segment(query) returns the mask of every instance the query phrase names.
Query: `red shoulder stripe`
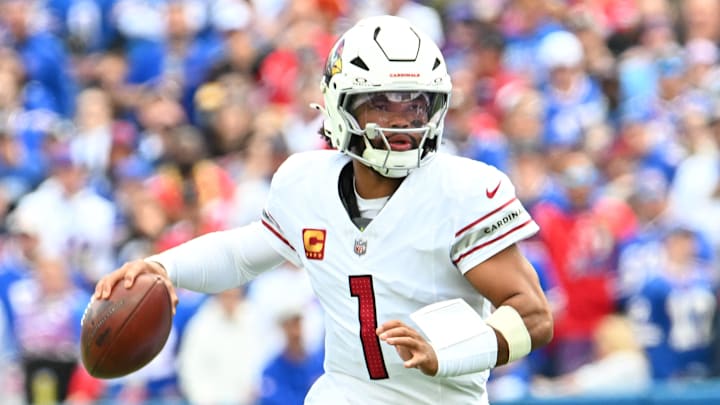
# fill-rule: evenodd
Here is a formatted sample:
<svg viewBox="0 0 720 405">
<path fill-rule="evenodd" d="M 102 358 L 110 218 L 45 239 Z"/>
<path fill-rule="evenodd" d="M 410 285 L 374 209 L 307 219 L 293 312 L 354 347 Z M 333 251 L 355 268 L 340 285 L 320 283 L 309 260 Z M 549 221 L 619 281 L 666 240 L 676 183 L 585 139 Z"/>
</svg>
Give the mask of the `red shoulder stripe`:
<svg viewBox="0 0 720 405">
<path fill-rule="evenodd" d="M 464 258 L 476 251 L 482 248 L 498 241 L 504 238 L 514 232 L 524 227 L 533 222 L 534 220 L 530 219 L 525 222 L 511 229 L 507 232 L 491 240 L 485 242 L 469 250 L 462 254 L 455 260 L 452 261 L 456 265 Z"/>
<path fill-rule="evenodd" d="M 261 221 L 264 226 L 268 229 L 277 237 L 284 243 L 294 251 L 295 250 L 293 246 L 289 243 L 287 239 L 286 239 L 274 228 L 267 222 L 263 219 Z"/>
<path fill-rule="evenodd" d="M 518 199 L 515 197 L 513 198 L 487 214 L 476 220 L 456 232 L 455 237 L 459 236 L 466 231 L 485 219 L 491 216 L 512 203 Z"/>
</svg>

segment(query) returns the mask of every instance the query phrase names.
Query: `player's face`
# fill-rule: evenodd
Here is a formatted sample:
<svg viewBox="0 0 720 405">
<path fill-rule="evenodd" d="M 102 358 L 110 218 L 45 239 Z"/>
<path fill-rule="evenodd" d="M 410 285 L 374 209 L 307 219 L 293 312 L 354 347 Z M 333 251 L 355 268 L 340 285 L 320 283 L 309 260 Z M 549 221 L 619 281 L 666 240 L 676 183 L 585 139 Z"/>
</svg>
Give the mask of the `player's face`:
<svg viewBox="0 0 720 405">
<path fill-rule="evenodd" d="M 383 132 L 392 150 L 397 151 L 405 151 L 418 148 L 424 131 L 394 132 L 386 129 L 410 129 L 421 128 L 427 124 L 429 119 L 429 98 L 426 94 L 414 92 L 383 92 L 361 95 L 363 102 L 355 108 L 354 115 L 362 129 L 369 123 L 374 123 L 385 130 Z M 385 149 L 385 145 L 381 137 L 377 137 L 371 141 L 374 147 L 378 149 Z"/>
</svg>

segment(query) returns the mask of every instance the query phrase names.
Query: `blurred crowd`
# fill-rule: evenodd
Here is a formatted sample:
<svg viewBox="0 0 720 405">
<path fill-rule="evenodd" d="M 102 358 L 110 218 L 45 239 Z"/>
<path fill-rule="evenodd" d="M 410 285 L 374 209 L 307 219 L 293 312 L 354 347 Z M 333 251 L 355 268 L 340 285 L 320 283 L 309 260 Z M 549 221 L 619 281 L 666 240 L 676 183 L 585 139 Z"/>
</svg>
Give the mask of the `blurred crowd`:
<svg viewBox="0 0 720 405">
<path fill-rule="evenodd" d="M 201 234 L 246 224 L 259 216 L 273 171 L 291 153 L 327 147 L 318 134 L 323 118 L 308 103 L 321 101 L 319 82 L 325 58 L 337 35 L 365 15 L 392 14 L 407 18 L 435 39 L 444 51 L 454 85 L 442 148 L 447 152 L 491 163 L 509 174 L 520 198 L 542 229 L 521 246 L 534 265 L 556 314 L 553 344 L 491 374 L 490 399 L 646 390 L 654 382 L 706 379 L 720 374 L 720 328 L 718 324 L 720 217 L 720 0 L 261 0 L 0 0 L 0 404 L 111 401 L 130 405 L 152 400 L 206 404 L 299 404 L 309 386 L 322 371 L 322 317 L 304 272 L 288 264 L 240 288 L 211 296 L 180 290 L 180 302 L 168 345 L 154 361 L 138 372 L 117 380 L 93 380 L 79 363 L 80 318 L 97 279 L 124 262 L 166 249 Z"/>
</svg>

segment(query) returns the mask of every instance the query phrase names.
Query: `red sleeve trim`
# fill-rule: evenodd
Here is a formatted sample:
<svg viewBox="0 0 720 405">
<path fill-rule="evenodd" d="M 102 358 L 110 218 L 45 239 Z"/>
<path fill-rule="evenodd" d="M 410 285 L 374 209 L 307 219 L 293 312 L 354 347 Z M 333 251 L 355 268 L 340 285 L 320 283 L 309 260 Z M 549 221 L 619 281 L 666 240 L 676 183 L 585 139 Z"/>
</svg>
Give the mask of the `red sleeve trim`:
<svg viewBox="0 0 720 405">
<path fill-rule="evenodd" d="M 473 248 L 462 254 L 455 260 L 452 262 L 456 265 L 463 259 L 469 255 L 480 249 L 498 241 L 519 230 L 524 227 L 533 222 L 534 220 L 530 219 L 525 222 L 519 225 L 494 239 L 485 242 Z"/>
<path fill-rule="evenodd" d="M 515 197 L 513 198 L 487 214 L 476 220 L 456 232 L 455 237 L 457 237 L 482 221 L 496 213 L 506 207 L 518 199 Z"/>
<path fill-rule="evenodd" d="M 294 251 L 295 251 L 294 247 L 290 244 L 288 240 L 286 239 L 275 229 L 267 222 L 264 219 L 260 222 L 268 229 L 277 237 L 284 243 Z"/>
</svg>

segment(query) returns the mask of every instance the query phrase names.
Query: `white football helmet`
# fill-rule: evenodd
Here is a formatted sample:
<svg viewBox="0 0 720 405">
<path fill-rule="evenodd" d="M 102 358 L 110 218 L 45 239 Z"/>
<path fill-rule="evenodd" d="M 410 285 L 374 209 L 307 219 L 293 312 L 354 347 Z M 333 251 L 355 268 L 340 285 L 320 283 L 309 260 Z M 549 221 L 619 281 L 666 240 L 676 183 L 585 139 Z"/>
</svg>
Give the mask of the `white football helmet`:
<svg viewBox="0 0 720 405">
<path fill-rule="evenodd" d="M 448 108 L 451 84 L 444 59 L 438 47 L 429 37 L 412 26 L 407 20 L 392 16 L 377 16 L 363 19 L 345 33 L 333 47 L 327 60 L 321 86 L 324 97 L 325 111 L 324 133 L 330 140 L 333 147 L 372 168 L 385 177 L 398 178 L 407 176 L 410 171 L 425 164 L 433 158 L 442 139 L 443 121 Z M 368 123 L 362 129 L 352 113 L 359 99 L 368 100 L 374 93 L 384 93 L 389 98 L 407 99 L 422 96 L 428 104 L 427 115 L 421 125 L 408 128 L 384 128 L 377 123 Z M 392 151 L 385 132 L 402 133 L 421 133 L 422 137 L 417 148 L 403 151 Z M 384 146 L 377 148 L 372 143 L 379 136 Z"/>
</svg>

